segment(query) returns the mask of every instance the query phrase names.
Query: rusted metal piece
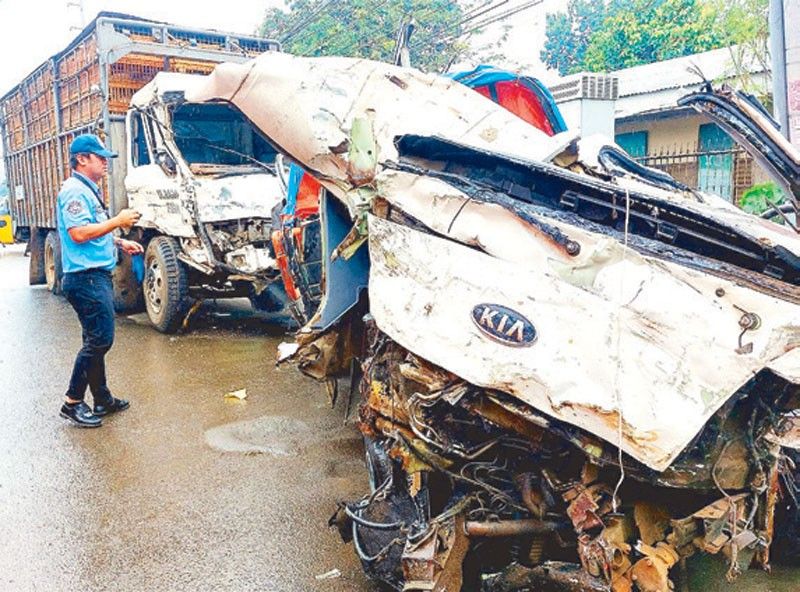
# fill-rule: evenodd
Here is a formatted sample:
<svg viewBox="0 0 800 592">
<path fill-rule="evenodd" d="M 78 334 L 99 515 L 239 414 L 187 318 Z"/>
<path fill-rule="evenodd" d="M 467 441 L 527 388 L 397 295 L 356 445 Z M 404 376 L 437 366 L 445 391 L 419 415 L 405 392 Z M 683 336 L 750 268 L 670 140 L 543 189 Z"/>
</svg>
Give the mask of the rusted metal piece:
<svg viewBox="0 0 800 592">
<path fill-rule="evenodd" d="M 511 565 L 498 575 L 490 577 L 483 583 L 482 592 L 512 592 L 520 590 L 546 590 L 550 592 L 609 592 L 608 583 L 601 579 L 587 574 L 578 564 L 552 561 L 548 561 L 539 566 L 528 568 L 518 564 Z"/>
<path fill-rule="evenodd" d="M 539 423 L 534 423 L 530 419 L 515 413 L 515 409 L 502 405 L 492 398 L 487 396 L 482 396 L 463 401 L 464 407 L 499 426 L 512 431 L 528 439 L 534 443 L 541 441 L 546 432 Z"/>
<path fill-rule="evenodd" d="M 531 534 L 541 534 L 553 532 L 565 526 L 563 523 L 552 521 L 545 521 L 537 519 L 521 519 L 519 520 L 507 520 L 482 522 L 476 521 L 467 521 L 465 526 L 467 535 L 471 537 L 510 537 Z"/>
<path fill-rule="evenodd" d="M 736 530 L 739 517 L 743 516 L 745 511 L 744 505 L 748 494 L 744 493 L 720 499 L 695 513 L 693 517 L 701 521 L 703 536 L 695 539 L 695 544 L 702 550 L 711 554 L 717 554 L 731 539 L 730 533 Z"/>
<path fill-rule="evenodd" d="M 611 510 L 611 489 L 604 483 L 598 483 L 589 487 L 579 484 L 564 494 L 564 499 L 569 503 L 567 514 L 572 521 L 576 531 L 581 532 L 596 528 L 602 528 L 604 524 L 601 517 Z"/>
<path fill-rule="evenodd" d="M 541 493 L 534 488 L 531 474 L 525 474 L 520 476 L 520 496 L 524 505 L 531 513 L 535 518 L 542 519 L 547 509 L 547 505 Z"/>
<path fill-rule="evenodd" d="M 638 550 L 645 556 L 635 563 L 631 570 L 631 578 L 640 592 L 670 592 L 674 587 L 668 577 L 670 568 L 677 563 L 680 557 L 678 553 L 669 544 L 661 542 L 654 547 L 644 544 L 639 545 Z"/>
<path fill-rule="evenodd" d="M 770 571 L 770 550 L 769 543 L 771 543 L 774 537 L 775 527 L 775 510 L 780 490 L 780 484 L 779 480 L 780 474 L 778 461 L 777 457 L 770 468 L 768 486 L 765 506 L 759 518 L 763 525 L 763 532 L 760 533 L 767 543 L 756 552 L 755 559 L 764 571 Z"/>
<path fill-rule="evenodd" d="M 319 381 L 324 381 L 330 378 L 344 375 L 345 371 L 349 369 L 357 346 L 354 341 L 355 336 L 353 323 L 345 323 L 340 328 L 322 333 L 298 333 L 296 340 L 300 346 L 293 358 L 300 370 L 305 374 Z"/>
<path fill-rule="evenodd" d="M 402 557 L 404 581 L 403 592 L 421 591 L 440 592 L 457 591 L 462 589 L 462 564 L 469 547 L 469 541 L 464 531 L 464 517 L 459 515 L 442 522 L 430 525 L 429 529 L 421 539 L 413 542 L 408 538 Z"/>
<path fill-rule="evenodd" d="M 640 533 L 642 542 L 648 545 L 655 545 L 656 543 L 665 539 L 666 534 L 670 527 L 670 520 L 671 516 L 667 510 L 662 506 L 647 502 L 638 502 L 634 504 L 634 518 Z"/>
</svg>

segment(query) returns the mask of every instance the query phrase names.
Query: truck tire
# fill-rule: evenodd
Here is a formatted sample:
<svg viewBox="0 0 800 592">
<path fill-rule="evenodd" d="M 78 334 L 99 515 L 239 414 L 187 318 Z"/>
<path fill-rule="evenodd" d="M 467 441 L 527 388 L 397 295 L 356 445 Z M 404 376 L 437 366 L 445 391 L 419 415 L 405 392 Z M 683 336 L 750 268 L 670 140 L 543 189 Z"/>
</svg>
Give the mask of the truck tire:
<svg viewBox="0 0 800 592">
<path fill-rule="evenodd" d="M 176 257 L 180 251 L 177 241 L 170 237 L 159 236 L 151 240 L 147 247 L 145 255 L 145 274 L 143 288 L 146 311 L 151 322 L 156 329 L 164 333 L 173 333 L 178 330 L 188 309 L 189 302 L 187 273 L 185 268 Z"/>
<path fill-rule="evenodd" d="M 63 274 L 62 267 L 60 239 L 56 231 L 51 230 L 47 234 L 44 243 L 44 268 L 47 288 L 54 294 L 60 294 Z"/>
<path fill-rule="evenodd" d="M 44 258 L 44 245 L 46 232 L 37 228 L 32 228 L 30 232 L 26 253 L 30 257 L 29 264 L 29 285 L 41 285 L 46 283 L 45 265 Z"/>
</svg>

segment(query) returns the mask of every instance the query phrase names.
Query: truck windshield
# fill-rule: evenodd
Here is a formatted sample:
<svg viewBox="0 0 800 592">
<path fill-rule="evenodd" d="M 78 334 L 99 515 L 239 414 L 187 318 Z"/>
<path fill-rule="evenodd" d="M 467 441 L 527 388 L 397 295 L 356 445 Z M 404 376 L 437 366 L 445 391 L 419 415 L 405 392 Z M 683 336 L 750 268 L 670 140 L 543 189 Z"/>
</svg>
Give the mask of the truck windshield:
<svg viewBox="0 0 800 592">
<path fill-rule="evenodd" d="M 173 112 L 172 125 L 175 141 L 187 164 L 203 164 L 237 166 L 251 166 L 259 162 L 268 165 L 274 164 L 276 151 L 259 133 L 242 114 L 227 104 L 186 104 L 176 107 Z"/>
</svg>

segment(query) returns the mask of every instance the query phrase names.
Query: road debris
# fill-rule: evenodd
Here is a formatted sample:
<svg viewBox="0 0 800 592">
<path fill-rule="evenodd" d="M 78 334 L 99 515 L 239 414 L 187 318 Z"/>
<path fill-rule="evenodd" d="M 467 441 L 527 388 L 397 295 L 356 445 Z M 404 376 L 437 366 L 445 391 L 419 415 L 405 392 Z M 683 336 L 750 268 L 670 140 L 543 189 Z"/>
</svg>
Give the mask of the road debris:
<svg viewBox="0 0 800 592">
<path fill-rule="evenodd" d="M 335 579 L 341 577 L 341 571 L 335 568 L 331 570 L 322 574 L 315 575 L 315 580 L 324 580 Z"/>
<path fill-rule="evenodd" d="M 247 397 L 247 388 L 241 389 L 225 393 L 223 397 L 227 400 L 237 400 L 244 401 Z"/>
</svg>

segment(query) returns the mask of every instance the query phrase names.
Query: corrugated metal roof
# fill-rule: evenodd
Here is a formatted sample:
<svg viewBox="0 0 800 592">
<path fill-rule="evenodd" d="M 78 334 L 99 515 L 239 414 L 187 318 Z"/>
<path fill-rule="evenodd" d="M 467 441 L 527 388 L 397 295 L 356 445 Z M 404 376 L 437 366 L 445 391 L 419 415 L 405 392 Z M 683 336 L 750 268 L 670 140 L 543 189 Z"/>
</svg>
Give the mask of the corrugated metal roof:
<svg viewBox="0 0 800 592">
<path fill-rule="evenodd" d="M 673 59 L 619 70 L 609 73 L 619 78 L 619 97 L 624 97 L 654 92 L 669 89 L 693 86 L 701 81 L 697 74 L 691 71 L 697 68 L 707 80 L 733 77 L 737 73 L 733 65 L 731 50 L 727 47 L 714 50 Z M 763 72 L 764 69 L 753 56 L 749 54 L 744 61 L 744 68 L 751 74 Z"/>
</svg>

